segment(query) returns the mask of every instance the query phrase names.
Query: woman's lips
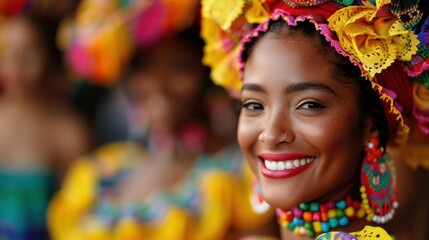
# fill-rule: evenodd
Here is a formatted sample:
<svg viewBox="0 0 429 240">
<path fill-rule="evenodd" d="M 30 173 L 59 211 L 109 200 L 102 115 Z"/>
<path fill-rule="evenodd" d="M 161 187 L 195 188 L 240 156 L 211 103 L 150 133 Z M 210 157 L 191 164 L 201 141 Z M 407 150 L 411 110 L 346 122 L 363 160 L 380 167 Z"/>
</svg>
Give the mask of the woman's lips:
<svg viewBox="0 0 429 240">
<path fill-rule="evenodd" d="M 302 172 L 310 166 L 314 162 L 315 158 L 314 156 L 310 156 L 294 153 L 285 153 L 277 154 L 267 153 L 263 153 L 258 155 L 260 159 L 262 174 L 267 177 L 272 178 L 287 178 L 292 177 Z"/>
</svg>

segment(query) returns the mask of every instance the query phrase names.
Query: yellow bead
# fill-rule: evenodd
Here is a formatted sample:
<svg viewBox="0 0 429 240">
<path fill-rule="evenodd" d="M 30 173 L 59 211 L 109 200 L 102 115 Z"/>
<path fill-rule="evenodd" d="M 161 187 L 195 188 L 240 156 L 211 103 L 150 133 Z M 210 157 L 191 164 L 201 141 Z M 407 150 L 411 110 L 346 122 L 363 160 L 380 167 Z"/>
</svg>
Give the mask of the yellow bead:
<svg viewBox="0 0 429 240">
<path fill-rule="evenodd" d="M 351 207 L 347 207 L 345 210 L 345 215 L 349 217 L 353 216 L 355 213 L 354 209 L 352 208 L 354 207 L 349 206 Z"/>
<path fill-rule="evenodd" d="M 296 235 L 300 235 L 300 227 L 295 227 L 294 232 Z"/>
<path fill-rule="evenodd" d="M 371 222 L 374 215 L 375 214 L 369 214 L 366 216 L 366 220 L 369 222 Z"/>
<path fill-rule="evenodd" d="M 317 233 L 322 231 L 321 223 L 320 221 L 317 221 L 313 222 L 313 227 L 315 232 Z"/>
<path fill-rule="evenodd" d="M 332 218 L 336 217 L 335 209 L 331 209 L 329 210 L 328 211 L 328 217 L 331 218 Z"/>
<path fill-rule="evenodd" d="M 362 204 L 367 205 L 368 205 L 368 199 L 363 199 L 362 202 Z"/>
<path fill-rule="evenodd" d="M 367 194 L 366 193 L 362 193 L 361 196 L 362 199 L 367 199 Z"/>
<path fill-rule="evenodd" d="M 365 211 L 363 209 L 359 209 L 357 212 L 357 217 L 359 218 L 363 218 L 365 215 Z"/>
<path fill-rule="evenodd" d="M 365 186 L 362 185 L 360 188 L 360 192 L 363 192 L 361 193 L 366 192 Z"/>
</svg>

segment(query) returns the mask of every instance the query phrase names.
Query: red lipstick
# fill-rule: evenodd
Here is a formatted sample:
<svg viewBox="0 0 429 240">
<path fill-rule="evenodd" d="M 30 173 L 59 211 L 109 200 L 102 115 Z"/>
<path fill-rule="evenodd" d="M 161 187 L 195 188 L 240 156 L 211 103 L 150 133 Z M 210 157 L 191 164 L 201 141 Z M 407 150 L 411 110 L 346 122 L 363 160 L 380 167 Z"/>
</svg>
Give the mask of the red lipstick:
<svg viewBox="0 0 429 240">
<path fill-rule="evenodd" d="M 315 157 L 296 153 L 262 153 L 257 156 L 260 158 L 260 166 L 262 174 L 266 177 L 271 178 L 287 178 L 292 177 L 306 170 L 314 161 Z M 286 168 L 279 170 L 280 169 L 274 170 L 268 169 L 265 164 L 265 160 L 277 162 L 276 164 L 279 164 L 279 162 L 283 162 L 284 165 L 288 164 L 290 167 L 291 163 L 294 167 L 287 169 Z M 293 163 L 295 160 L 299 160 L 300 163 L 299 166 L 295 166 Z M 304 159 L 305 163 L 303 166 L 301 163 Z"/>
</svg>

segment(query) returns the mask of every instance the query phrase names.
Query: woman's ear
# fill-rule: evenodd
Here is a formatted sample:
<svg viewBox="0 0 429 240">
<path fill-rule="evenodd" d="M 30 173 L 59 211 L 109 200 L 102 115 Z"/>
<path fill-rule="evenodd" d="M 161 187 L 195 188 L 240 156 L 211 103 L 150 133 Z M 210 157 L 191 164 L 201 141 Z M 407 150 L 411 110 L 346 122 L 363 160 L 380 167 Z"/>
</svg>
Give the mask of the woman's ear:
<svg viewBox="0 0 429 240">
<path fill-rule="evenodd" d="M 363 129 L 364 135 L 363 134 L 364 140 L 371 139 L 369 138 L 374 137 L 378 139 L 379 136 L 377 127 L 376 126 L 375 121 L 372 115 L 370 114 L 368 114 L 364 119 L 364 125 Z"/>
</svg>

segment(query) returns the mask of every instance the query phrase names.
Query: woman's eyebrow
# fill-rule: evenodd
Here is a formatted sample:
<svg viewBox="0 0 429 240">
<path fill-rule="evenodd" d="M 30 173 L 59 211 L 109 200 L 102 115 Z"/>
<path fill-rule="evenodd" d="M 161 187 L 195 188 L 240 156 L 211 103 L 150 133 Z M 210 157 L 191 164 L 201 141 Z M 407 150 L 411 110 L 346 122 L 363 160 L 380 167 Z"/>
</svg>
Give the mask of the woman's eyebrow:
<svg viewBox="0 0 429 240">
<path fill-rule="evenodd" d="M 252 83 L 246 83 L 245 85 L 244 83 L 241 89 L 241 93 L 242 92 L 246 90 L 249 91 L 253 91 L 265 93 L 266 92 L 264 88 L 261 85 Z"/>
<path fill-rule="evenodd" d="M 285 90 L 285 94 L 289 94 L 294 92 L 307 90 L 311 89 L 322 90 L 329 93 L 336 95 L 338 94 L 333 90 L 333 89 L 326 85 L 321 83 L 315 82 L 299 82 L 301 83 L 297 83 L 289 85 Z"/>
</svg>

